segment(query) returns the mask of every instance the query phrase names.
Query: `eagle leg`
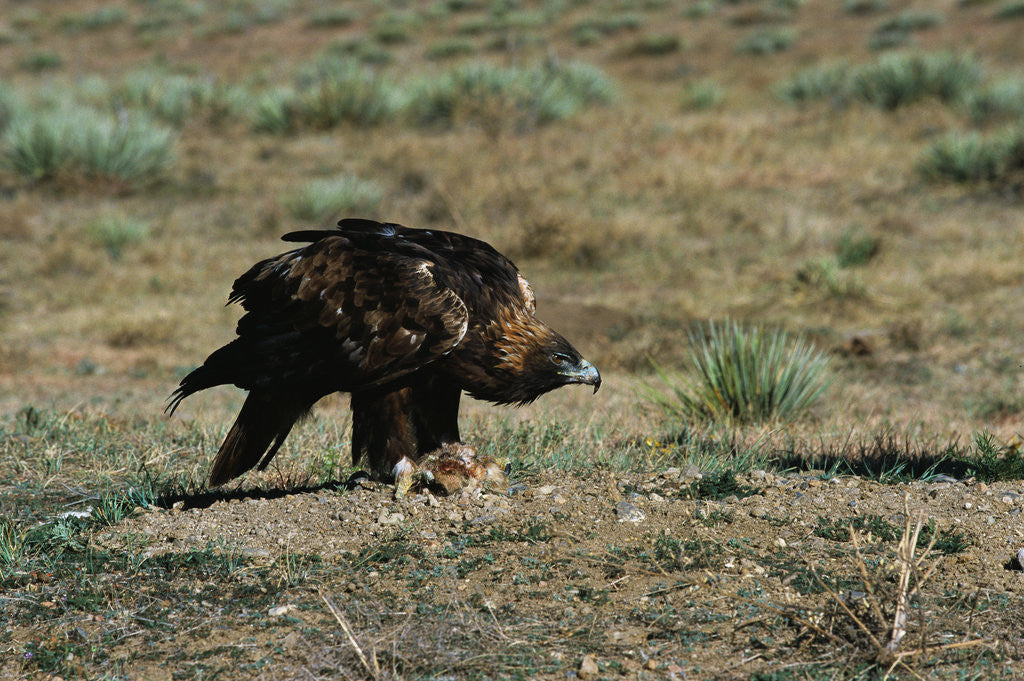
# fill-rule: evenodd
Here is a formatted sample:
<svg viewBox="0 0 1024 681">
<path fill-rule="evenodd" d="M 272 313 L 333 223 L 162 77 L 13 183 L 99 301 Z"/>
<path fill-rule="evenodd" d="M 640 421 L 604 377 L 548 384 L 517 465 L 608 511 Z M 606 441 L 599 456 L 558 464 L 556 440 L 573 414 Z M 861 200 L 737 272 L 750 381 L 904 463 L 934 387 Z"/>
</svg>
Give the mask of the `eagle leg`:
<svg viewBox="0 0 1024 681">
<path fill-rule="evenodd" d="M 464 489 L 471 490 L 480 487 L 488 491 L 503 493 L 508 487 L 506 474 L 507 462 L 493 457 L 477 457 L 475 447 L 458 442 L 443 444 L 440 448 L 426 455 L 416 465 L 406 457 L 394 467 L 395 497 L 400 498 L 413 490 L 426 489 L 444 496 L 450 495 Z"/>
</svg>

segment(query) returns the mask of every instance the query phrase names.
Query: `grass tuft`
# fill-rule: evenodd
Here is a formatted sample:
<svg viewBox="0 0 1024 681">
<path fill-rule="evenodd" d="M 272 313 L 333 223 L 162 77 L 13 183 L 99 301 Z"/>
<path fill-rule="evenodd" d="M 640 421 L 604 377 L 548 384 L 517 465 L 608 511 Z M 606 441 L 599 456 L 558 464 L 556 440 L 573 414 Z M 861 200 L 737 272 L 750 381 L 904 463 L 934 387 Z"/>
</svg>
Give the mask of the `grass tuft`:
<svg viewBox="0 0 1024 681">
<path fill-rule="evenodd" d="M 371 214 L 376 210 L 383 197 L 383 189 L 376 183 L 348 175 L 343 175 L 336 178 L 310 182 L 299 191 L 284 200 L 284 206 L 292 216 L 300 220 L 311 221 L 322 221 L 334 218 L 344 213 L 353 214 Z"/>
<path fill-rule="evenodd" d="M 396 90 L 389 82 L 352 59 L 327 54 L 299 72 L 298 101 L 292 105 L 296 110 L 302 123 L 310 128 L 329 129 L 343 123 L 364 126 L 379 124 L 391 118 L 397 109 Z"/>
<path fill-rule="evenodd" d="M 425 55 L 428 59 L 435 60 L 444 60 L 475 53 L 477 49 L 475 43 L 469 39 L 456 37 L 443 40 L 435 43 L 427 49 Z"/>
<path fill-rule="evenodd" d="M 670 376 L 658 368 L 658 373 L 671 392 L 667 395 L 654 389 L 645 391 L 648 398 L 669 417 L 682 420 L 697 418 L 715 419 L 730 418 L 742 421 L 759 421 L 792 419 L 811 405 L 828 386 L 827 357 L 801 338 L 792 339 L 782 331 L 765 331 L 757 327 L 747 330 L 730 321 L 721 324 L 709 323 L 705 334 L 690 334 L 691 377 Z"/>
<path fill-rule="evenodd" d="M 64 166 L 71 153 L 68 142 L 68 125 L 64 114 L 51 113 L 18 117 L 9 125 L 5 135 L 4 165 L 25 177 L 36 180 L 44 180 L 52 178 L 60 168 Z"/>
<path fill-rule="evenodd" d="M 972 55 L 940 52 L 885 55 L 875 62 L 858 68 L 853 72 L 850 84 L 851 93 L 856 98 L 884 109 L 889 110 L 929 97 L 934 97 L 945 103 L 954 103 L 963 99 L 976 85 L 980 78 L 980 66 Z"/>
<path fill-rule="evenodd" d="M 777 96 L 785 101 L 792 103 L 801 103 L 829 98 L 842 96 L 846 94 L 850 68 L 846 62 L 837 62 L 812 66 L 798 72 L 787 80 L 780 83 L 775 89 Z"/>
<path fill-rule="evenodd" d="M 724 99 L 725 95 L 723 88 L 714 80 L 701 80 L 687 85 L 684 91 L 682 105 L 684 109 L 695 110 L 708 110 L 719 106 Z"/>
<path fill-rule="evenodd" d="M 88 232 L 93 242 L 105 249 L 112 260 L 118 261 L 122 258 L 124 251 L 128 246 L 145 240 L 149 233 L 149 228 L 146 222 L 119 215 L 107 215 L 96 218 L 88 224 Z"/>
<path fill-rule="evenodd" d="M 826 98 L 855 99 L 889 111 L 933 96 L 948 105 L 966 101 L 980 81 L 981 69 L 977 59 L 969 54 L 956 54 L 948 52 L 928 53 L 905 53 L 884 55 L 875 61 L 853 67 L 840 63 L 815 66 L 800 72 L 777 86 L 776 91 L 782 99 L 796 103 Z"/>
<path fill-rule="evenodd" d="M 24 71 L 35 72 L 54 70 L 63 66 L 63 60 L 60 55 L 52 51 L 41 51 L 32 53 L 24 57 L 18 62 L 18 66 Z"/>
<path fill-rule="evenodd" d="M 174 136 L 169 130 L 159 127 L 143 116 L 112 116 L 88 109 L 79 111 L 57 110 L 21 116 L 10 126 L 5 136 L 7 148 L 3 163 L 22 176 L 41 181 L 55 179 L 58 175 L 110 182 L 122 186 L 150 181 L 158 177 L 172 164 Z"/>
<path fill-rule="evenodd" d="M 530 127 L 568 118 L 587 106 L 610 102 L 614 97 L 615 88 L 612 82 L 599 68 L 582 62 L 549 63 L 527 68 L 506 68 L 477 63 L 462 65 L 435 77 L 423 78 L 413 83 L 407 107 L 410 118 L 421 125 L 451 125 L 462 120 L 492 124 L 510 119 L 520 126 Z"/>
<path fill-rule="evenodd" d="M 738 54 L 765 55 L 778 53 L 789 49 L 795 41 L 796 35 L 792 29 L 785 28 L 759 30 L 745 37 L 738 42 L 735 49 Z"/>
<path fill-rule="evenodd" d="M 837 264 L 843 268 L 864 266 L 876 256 L 880 249 L 880 240 L 877 236 L 867 233 L 861 225 L 857 224 L 849 227 L 844 230 L 835 244 L 835 252 Z"/>
<path fill-rule="evenodd" d="M 327 7 L 316 10 L 308 19 L 307 25 L 314 28 L 336 28 L 350 25 L 355 22 L 358 17 L 356 13 L 349 9 L 331 7 Z"/>
<path fill-rule="evenodd" d="M 906 32 L 923 30 L 941 25 L 944 21 L 943 15 L 937 12 L 905 11 L 881 23 L 876 29 L 877 33 L 891 32 L 895 31 Z"/>
<path fill-rule="evenodd" d="M 864 287 L 858 280 L 849 273 L 839 271 L 843 267 L 837 258 L 816 258 L 805 261 L 795 272 L 795 289 L 819 294 L 828 299 L 842 301 L 865 298 L 866 294 Z"/>
<path fill-rule="evenodd" d="M 144 109 L 163 121 L 179 125 L 203 106 L 212 105 L 215 98 L 215 88 L 212 80 L 171 73 L 158 69 L 147 68 L 138 70 L 128 75 L 114 95 L 118 103 L 130 107 Z"/>
<path fill-rule="evenodd" d="M 888 0 L 846 0 L 843 5 L 843 8 L 846 13 L 854 15 L 866 15 L 878 13 L 886 9 L 889 3 Z"/>
<path fill-rule="evenodd" d="M 607 37 L 627 31 L 638 30 L 644 24 L 644 17 L 636 13 L 629 12 L 613 15 L 587 18 L 574 24 L 570 30 L 570 37 L 577 46 L 590 46 L 598 43 Z"/>
<path fill-rule="evenodd" d="M 1000 5 L 993 17 L 998 20 L 1006 20 L 1024 18 L 1024 0 L 1010 0 Z"/>
<path fill-rule="evenodd" d="M 958 183 L 989 183 L 995 186 L 1017 189 L 1024 185 L 1024 127 L 1018 126 L 988 137 L 972 132 L 968 133 L 952 132 L 932 143 L 924 152 L 918 163 L 918 170 L 925 179 L 935 181 L 948 181 Z"/>
<path fill-rule="evenodd" d="M 653 33 L 642 36 L 631 44 L 626 53 L 632 56 L 641 56 L 658 57 L 674 53 L 682 49 L 683 43 L 679 36 L 671 34 L 659 33 Z"/>
<path fill-rule="evenodd" d="M 275 88 L 257 95 L 250 110 L 250 121 L 254 131 L 281 134 L 294 132 L 298 128 L 300 117 L 298 99 L 294 90 L 290 88 Z"/>
<path fill-rule="evenodd" d="M 971 119 L 976 123 L 986 123 L 1001 120 L 1007 121 L 1024 120 L 1024 79 L 1017 77 L 1007 77 L 996 82 L 991 85 L 972 93 L 967 97 L 966 106 Z"/>
<path fill-rule="evenodd" d="M 92 111 L 82 111 L 73 119 L 72 156 L 73 168 L 88 178 L 133 183 L 150 181 L 161 175 L 174 161 L 173 145 L 175 137 L 170 130 L 157 126 L 146 117 L 137 115 L 112 117 Z"/>
<path fill-rule="evenodd" d="M 124 8 L 113 6 L 99 8 L 91 12 L 80 14 L 71 14 L 61 17 L 59 25 L 62 30 L 72 34 L 103 29 L 121 24 L 127 18 Z"/>
<path fill-rule="evenodd" d="M 371 34 L 379 43 L 391 45 L 408 42 L 412 37 L 413 32 L 418 28 L 420 22 L 414 14 L 410 13 L 389 12 L 376 19 L 371 27 Z"/>
<path fill-rule="evenodd" d="M 980 480 L 987 482 L 1003 480 L 1019 480 L 1024 479 L 1024 453 L 1019 442 L 1005 446 L 999 444 L 993 435 L 987 432 L 979 432 L 974 435 L 973 446 L 973 456 L 967 462 L 969 468 L 967 472 Z"/>
</svg>

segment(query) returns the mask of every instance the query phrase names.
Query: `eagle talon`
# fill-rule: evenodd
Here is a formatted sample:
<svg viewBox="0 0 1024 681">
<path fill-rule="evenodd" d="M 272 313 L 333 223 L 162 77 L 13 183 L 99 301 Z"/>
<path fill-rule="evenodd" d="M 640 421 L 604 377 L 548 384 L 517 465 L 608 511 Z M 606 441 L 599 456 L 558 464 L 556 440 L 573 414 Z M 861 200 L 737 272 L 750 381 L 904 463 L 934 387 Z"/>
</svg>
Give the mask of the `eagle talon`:
<svg viewBox="0 0 1024 681">
<path fill-rule="evenodd" d="M 426 468 L 418 467 L 414 469 L 400 472 L 396 477 L 395 482 L 395 491 L 394 495 L 396 499 L 404 498 L 410 491 L 417 490 L 423 490 L 433 488 L 435 481 L 435 477 L 433 472 Z"/>
</svg>

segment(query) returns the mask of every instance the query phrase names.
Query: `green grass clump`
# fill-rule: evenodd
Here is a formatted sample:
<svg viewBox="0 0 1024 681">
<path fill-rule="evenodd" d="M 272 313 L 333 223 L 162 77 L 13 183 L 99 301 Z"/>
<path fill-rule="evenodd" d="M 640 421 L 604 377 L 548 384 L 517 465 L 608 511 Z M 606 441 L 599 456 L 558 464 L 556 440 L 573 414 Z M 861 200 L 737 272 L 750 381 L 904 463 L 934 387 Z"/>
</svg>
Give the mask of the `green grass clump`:
<svg viewBox="0 0 1024 681">
<path fill-rule="evenodd" d="M 31 53 L 18 62 L 18 66 L 23 70 L 33 72 L 38 72 L 57 69 L 63 66 L 63 59 L 56 53 L 52 51 L 43 51 Z"/>
<path fill-rule="evenodd" d="M 918 164 L 918 170 L 925 179 L 949 181 L 959 183 L 975 183 L 984 182 L 1011 187 L 1020 187 L 1024 181 L 1024 126 L 1018 126 L 1000 133 L 986 137 L 974 132 L 964 133 L 956 132 L 948 134 L 931 144 L 925 151 Z"/>
<path fill-rule="evenodd" d="M 249 114 L 251 125 L 258 131 L 280 134 L 294 132 L 300 129 L 330 129 L 343 124 L 370 126 L 382 123 L 394 117 L 400 107 L 397 88 L 350 57 L 330 53 L 299 69 L 295 87 L 280 87 L 265 91 L 255 96 Z"/>
<path fill-rule="evenodd" d="M 927 12 L 906 11 L 879 24 L 869 37 L 868 47 L 874 51 L 886 50 L 904 46 L 912 42 L 914 32 L 941 25 L 944 21 L 944 17 L 939 13 Z"/>
<path fill-rule="evenodd" d="M 20 568 L 25 559 L 27 551 L 26 542 L 26 531 L 7 518 L 0 518 L 0 581 L 6 580 L 14 571 Z"/>
<path fill-rule="evenodd" d="M 845 0 L 843 8 L 846 13 L 856 15 L 864 15 L 876 13 L 885 10 L 888 6 L 888 0 Z"/>
<path fill-rule="evenodd" d="M 5 134 L 5 151 L 3 159 L 5 165 L 19 174 L 32 179 L 41 180 L 52 178 L 66 162 L 70 155 L 67 133 L 69 128 L 66 117 L 60 114 L 50 113 L 46 114 L 19 117 L 10 124 Z"/>
<path fill-rule="evenodd" d="M 885 55 L 875 62 L 861 66 L 851 74 L 850 91 L 855 98 L 883 109 L 891 110 L 928 97 L 934 97 L 945 103 L 954 103 L 963 99 L 977 84 L 980 78 L 980 66 L 972 54 L 934 53 L 914 53 Z"/>
<path fill-rule="evenodd" d="M 21 99 L 12 87 L 0 82 L 0 133 L 3 133 L 12 122 L 21 114 L 24 109 L 24 105 Z"/>
<path fill-rule="evenodd" d="M 378 18 L 371 27 L 371 34 L 378 42 L 391 45 L 408 42 L 411 38 L 413 33 L 420 23 L 415 15 L 407 13 L 390 12 Z"/>
<path fill-rule="evenodd" d="M 325 58 L 347 58 L 363 64 L 376 65 L 389 64 L 394 58 L 390 51 L 367 38 L 356 38 L 337 42 L 328 46 L 324 52 Z"/>
<path fill-rule="evenodd" d="M 249 116 L 253 129 L 259 132 L 265 132 L 279 134 L 294 132 L 297 128 L 299 123 L 299 108 L 297 95 L 292 88 L 276 88 L 263 92 L 255 97 L 253 104 L 249 111 Z"/>
<path fill-rule="evenodd" d="M 914 42 L 913 36 L 910 32 L 901 30 L 893 30 L 891 31 L 877 31 L 872 33 L 869 37 L 867 44 L 868 48 L 873 51 L 878 52 L 909 46 Z"/>
<path fill-rule="evenodd" d="M 866 293 L 863 286 L 849 274 L 840 271 L 841 265 L 836 258 L 812 258 L 802 263 L 795 273 L 795 286 L 798 290 L 802 290 L 814 293 L 835 301 L 842 301 L 863 298 Z"/>
<path fill-rule="evenodd" d="M 810 406 L 828 386 L 827 357 L 801 338 L 792 339 L 782 331 L 765 331 L 759 328 L 744 329 L 734 322 L 720 324 L 710 323 L 703 334 L 690 333 L 690 376 L 669 375 L 659 369 L 660 376 L 670 390 L 668 395 L 654 390 L 646 391 L 648 398 L 669 417 L 681 419 L 703 418 L 708 419 L 730 418 L 742 421 L 790 420 Z"/>
<path fill-rule="evenodd" d="M 1015 19 L 1024 17 L 1024 0 L 1011 0 L 1002 4 L 995 12 L 994 18 L 1001 20 Z"/>
<path fill-rule="evenodd" d="M 967 460 L 969 474 L 982 481 L 989 482 L 1004 480 L 1019 480 L 1024 479 L 1024 454 L 1020 445 L 1012 446 L 1001 446 L 989 432 L 979 432 L 974 435 L 973 450 L 973 456 Z"/>
<path fill-rule="evenodd" d="M 351 59 L 329 55 L 319 59 L 301 71 L 298 77 L 297 101 L 290 105 L 295 109 L 301 123 L 309 128 L 328 129 L 343 123 L 365 126 L 379 124 L 391 118 L 398 109 L 397 91 L 390 82 Z"/>
<path fill-rule="evenodd" d="M 132 244 L 143 241 L 149 235 L 149 227 L 146 222 L 119 215 L 105 215 L 96 218 L 88 224 L 87 230 L 93 242 L 105 249 L 112 260 L 119 261 L 122 257 L 125 249 Z"/>
<path fill-rule="evenodd" d="M 936 12 L 905 11 L 883 22 L 875 29 L 878 33 L 894 31 L 900 31 L 907 32 L 923 30 L 941 25 L 944 21 L 943 15 Z"/>
<path fill-rule="evenodd" d="M 76 33 L 99 30 L 120 24 L 125 20 L 126 12 L 122 7 L 108 6 L 87 13 L 66 15 L 60 18 L 59 25 L 62 30 L 69 33 Z"/>
<path fill-rule="evenodd" d="M 966 100 L 966 108 L 972 120 L 977 123 L 985 123 L 996 120 L 1024 120 L 1024 79 L 1017 77 L 1006 77 L 986 87 L 971 93 Z"/>
<path fill-rule="evenodd" d="M 335 28 L 351 25 L 357 18 L 357 14 L 353 11 L 349 9 L 331 7 L 327 7 L 315 11 L 309 18 L 307 23 L 310 27 L 317 28 Z"/>
<path fill-rule="evenodd" d="M 725 95 L 723 89 L 717 82 L 710 80 L 703 80 L 688 84 L 684 91 L 682 104 L 684 109 L 697 110 L 705 110 L 717 107 L 723 100 Z"/>
<path fill-rule="evenodd" d="M 880 238 L 865 232 L 862 226 L 855 225 L 845 229 L 836 242 L 835 247 L 836 261 L 840 267 L 857 267 L 865 265 L 876 256 L 880 249 Z"/>
<path fill-rule="evenodd" d="M 604 38 L 626 31 L 638 30 L 643 24 L 645 19 L 640 14 L 629 12 L 614 15 L 588 18 L 578 22 L 571 27 L 570 36 L 574 43 L 580 46 L 586 46 L 595 44 Z"/>
<path fill-rule="evenodd" d="M 922 53 L 913 52 L 884 55 L 872 62 L 853 67 L 840 63 L 815 66 L 800 72 L 777 86 L 776 90 L 781 99 L 796 103 L 826 98 L 855 99 L 889 111 L 932 96 L 947 104 L 954 104 L 965 100 L 976 89 L 981 77 L 981 68 L 976 58 L 969 54 L 957 54 L 946 52 Z"/>
<path fill-rule="evenodd" d="M 343 213 L 356 214 L 368 214 L 375 211 L 383 197 L 383 190 L 377 183 L 365 180 L 349 175 L 343 175 L 336 178 L 310 182 L 298 192 L 286 198 L 283 203 L 290 214 L 297 219 L 307 221 L 321 221 L 334 218 Z"/>
<path fill-rule="evenodd" d="M 667 55 L 679 51 L 683 45 L 682 41 L 677 35 L 660 33 L 651 33 L 643 36 L 637 40 L 628 48 L 627 53 L 632 56 L 649 56 L 654 57 Z"/>
<path fill-rule="evenodd" d="M 801 103 L 835 97 L 841 97 L 846 95 L 849 80 L 850 66 L 844 62 L 836 62 L 809 67 L 798 72 L 789 79 L 780 83 L 775 89 L 777 96 L 785 101 L 793 103 Z"/>
<path fill-rule="evenodd" d="M 137 115 L 124 118 L 84 110 L 75 117 L 72 140 L 72 169 L 91 179 L 111 180 L 133 183 L 150 181 L 162 174 L 174 161 L 173 147 L 175 139 L 171 131 L 155 124 L 146 117 Z"/>
<path fill-rule="evenodd" d="M 475 53 L 477 49 L 475 43 L 471 40 L 463 38 L 450 38 L 433 44 L 426 50 L 426 58 L 434 60 L 441 60 Z"/>
<path fill-rule="evenodd" d="M 759 30 L 745 37 L 738 42 L 735 49 L 739 54 L 764 55 L 778 53 L 789 49 L 793 44 L 796 38 L 795 32 L 788 28 Z"/>
<path fill-rule="evenodd" d="M 547 63 L 527 68 L 506 68 L 480 63 L 462 65 L 438 76 L 423 78 L 411 85 L 407 111 L 412 120 L 421 125 L 451 124 L 466 120 L 490 124 L 510 119 L 522 126 L 538 125 L 570 117 L 585 107 L 611 101 L 614 96 L 614 85 L 600 69 L 585 63 L 570 62 L 563 64 Z"/>
<path fill-rule="evenodd" d="M 171 132 L 152 123 L 148 118 L 137 116 L 122 118 L 86 109 L 79 111 L 57 110 L 26 115 L 15 120 L 5 135 L 5 164 L 21 175 L 36 180 L 54 179 L 59 173 L 94 180 L 107 180 L 130 184 L 152 180 L 168 168 L 174 160 L 173 148 L 174 138 Z"/>
<path fill-rule="evenodd" d="M 162 120 L 178 125 L 197 112 L 201 107 L 213 104 L 215 97 L 215 88 L 212 80 L 179 74 L 170 73 L 156 69 L 140 69 L 128 75 L 114 95 L 117 100 L 124 105 L 144 109 Z"/>
</svg>

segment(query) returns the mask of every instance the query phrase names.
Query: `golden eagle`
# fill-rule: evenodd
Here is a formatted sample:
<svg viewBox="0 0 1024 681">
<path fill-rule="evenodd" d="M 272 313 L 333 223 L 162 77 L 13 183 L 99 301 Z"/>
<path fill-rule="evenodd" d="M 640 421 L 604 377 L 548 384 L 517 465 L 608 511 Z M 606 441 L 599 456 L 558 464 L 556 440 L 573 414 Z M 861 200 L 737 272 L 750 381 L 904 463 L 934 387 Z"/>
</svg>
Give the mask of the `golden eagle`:
<svg viewBox="0 0 1024 681">
<path fill-rule="evenodd" d="M 232 383 L 249 393 L 213 464 L 209 483 L 219 486 L 253 468 L 265 469 L 295 424 L 320 398 L 337 391 L 351 392 L 353 465 L 364 458 L 374 478 L 395 481 L 397 493 L 403 493 L 416 481 L 441 483 L 446 492 L 471 480 L 490 479 L 500 485 L 505 479 L 496 462 L 476 459 L 474 449 L 460 442 L 458 412 L 461 392 L 492 403 L 522 405 L 555 388 L 576 382 L 600 387 L 600 374 L 568 341 L 536 317 L 534 292 L 512 262 L 485 242 L 456 233 L 418 229 L 361 219 L 344 219 L 335 230 L 308 230 L 286 234 L 282 240 L 308 244 L 258 263 L 235 281 L 228 302 L 240 302 L 245 311 L 237 326 L 237 338 L 211 354 L 200 367 L 188 374 L 171 397 L 167 410 L 171 415 L 184 397 L 213 386 Z"/>
</svg>

